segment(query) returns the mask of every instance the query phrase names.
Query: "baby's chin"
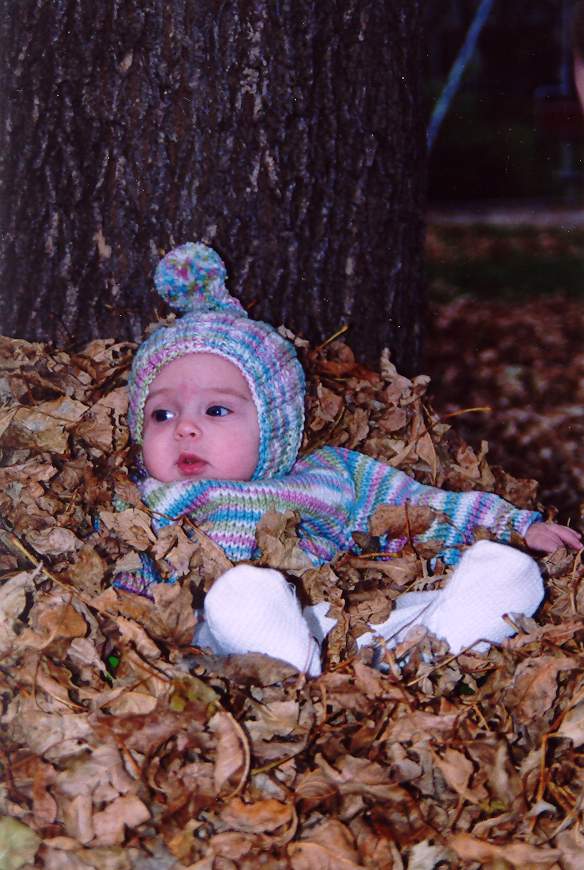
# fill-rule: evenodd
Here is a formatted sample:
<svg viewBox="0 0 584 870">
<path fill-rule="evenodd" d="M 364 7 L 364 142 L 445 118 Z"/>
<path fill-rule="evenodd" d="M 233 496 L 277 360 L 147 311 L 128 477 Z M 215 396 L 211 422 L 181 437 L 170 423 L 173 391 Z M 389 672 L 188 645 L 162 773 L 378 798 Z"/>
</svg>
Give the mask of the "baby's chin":
<svg viewBox="0 0 584 870">
<path fill-rule="evenodd" d="M 230 472 L 222 473 L 211 468 L 204 469 L 199 472 L 192 470 L 186 470 L 182 471 L 177 468 L 166 470 L 145 468 L 149 476 L 161 483 L 170 483 L 191 481 L 191 482 L 214 481 L 247 482 L 251 480 L 251 475 L 245 476 Z"/>
</svg>

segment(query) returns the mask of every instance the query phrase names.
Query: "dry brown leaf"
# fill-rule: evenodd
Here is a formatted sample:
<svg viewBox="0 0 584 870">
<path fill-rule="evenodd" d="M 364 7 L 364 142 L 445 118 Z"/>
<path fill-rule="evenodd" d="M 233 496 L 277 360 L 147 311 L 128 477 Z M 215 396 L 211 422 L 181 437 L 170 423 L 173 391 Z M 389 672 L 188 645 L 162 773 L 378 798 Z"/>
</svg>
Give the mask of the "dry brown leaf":
<svg viewBox="0 0 584 870">
<path fill-rule="evenodd" d="M 558 734 L 571 740 L 576 749 L 584 744 L 584 702 L 581 702 L 569 710 L 564 717 L 557 731 Z"/>
<path fill-rule="evenodd" d="M 479 773 L 488 771 L 487 783 L 491 798 L 497 800 L 504 806 L 513 807 L 519 813 L 524 813 L 526 809 L 526 804 L 521 777 L 514 767 L 509 746 L 506 740 L 500 739 L 496 734 L 489 739 L 473 740 L 468 744 L 467 751 L 475 763 Z"/>
<path fill-rule="evenodd" d="M 115 493 L 120 502 L 136 508 L 143 506 L 143 504 L 138 486 L 128 477 L 126 471 L 118 471 L 113 473 L 112 478 Z"/>
<path fill-rule="evenodd" d="M 58 814 L 58 808 L 57 803 L 49 790 L 49 786 L 55 782 L 55 770 L 52 765 L 39 762 L 35 769 L 32 789 L 33 803 L 33 812 L 35 823 L 40 827 L 48 826 L 56 821 Z"/>
<path fill-rule="evenodd" d="M 98 402 L 92 407 L 76 427 L 75 432 L 76 436 L 90 446 L 96 448 L 104 452 L 113 450 L 114 429 L 111 419 L 111 411 L 100 402 Z"/>
<path fill-rule="evenodd" d="M 436 514 L 430 507 L 406 504 L 397 506 L 383 505 L 375 510 L 370 520 L 370 530 L 373 535 L 380 536 L 386 534 L 392 538 L 399 538 L 404 536 L 411 537 L 418 535 L 428 530 L 436 518 Z"/>
<path fill-rule="evenodd" d="M 27 596 L 34 588 L 33 575 L 29 572 L 21 572 L 0 585 L 0 658 L 8 666 L 15 642 L 22 628 L 19 618 L 25 609 L 27 601 Z"/>
<path fill-rule="evenodd" d="M 112 715 L 117 716 L 145 716 L 153 712 L 157 706 L 157 699 L 150 694 L 144 691 L 124 691 L 120 693 L 118 697 L 109 701 L 107 705 Z"/>
<path fill-rule="evenodd" d="M 75 561 L 68 569 L 68 577 L 76 588 L 90 596 L 96 595 L 101 591 L 102 585 L 106 570 L 106 564 L 95 548 L 89 545 L 81 545 Z"/>
<path fill-rule="evenodd" d="M 41 403 L 34 408 L 18 407 L 2 413 L 0 417 L 0 446 L 20 449 L 27 448 L 50 452 L 61 455 L 67 452 L 70 428 L 79 421 L 87 410 L 87 406 L 66 396 L 57 400 Z"/>
<path fill-rule="evenodd" d="M 387 411 L 386 410 L 377 422 L 377 425 L 385 432 L 395 432 L 400 430 L 406 425 L 407 419 L 407 415 L 405 409 L 400 407 L 390 407 Z"/>
<path fill-rule="evenodd" d="M 142 570 L 142 562 L 139 554 L 135 551 L 129 551 L 115 561 L 112 572 L 114 577 L 118 574 L 124 572 L 138 572 Z M 101 596 L 97 596 L 99 597 L 101 602 Z"/>
<path fill-rule="evenodd" d="M 35 343 L 16 338 L 10 338 L 0 334 L 0 369 L 7 371 L 23 368 L 27 365 L 31 365 L 44 357 L 46 353 L 46 346 L 41 343 Z"/>
<path fill-rule="evenodd" d="M 50 462 L 42 462 L 34 458 L 20 464 L 16 464 L 4 467 L 0 467 L 0 485 L 4 488 L 8 486 L 15 487 L 15 485 L 26 486 L 30 487 L 34 483 L 50 481 L 57 473 L 57 469 Z M 17 490 L 18 493 L 22 490 Z"/>
<path fill-rule="evenodd" d="M 27 540 L 36 551 L 38 553 L 45 555 L 61 555 L 59 554 L 75 551 L 81 547 L 82 543 L 70 529 L 59 527 L 53 527 L 37 531 L 29 530 L 26 535 Z"/>
<path fill-rule="evenodd" d="M 4 444 L 4 440 L 6 437 L 5 433 L 9 430 L 11 425 L 15 419 L 19 408 L 13 408 L 2 409 L 0 412 L 0 444 Z"/>
<path fill-rule="evenodd" d="M 127 412 L 128 399 L 126 388 L 119 388 L 113 390 L 102 397 L 95 403 L 77 426 L 75 430 L 76 435 L 90 446 L 98 449 L 103 452 L 123 449 L 127 444 L 128 438 L 119 425 L 119 417 Z"/>
<path fill-rule="evenodd" d="M 126 828 L 133 830 L 150 819 L 150 812 L 143 802 L 134 795 L 126 795 L 118 798 L 108 805 L 104 810 L 93 814 L 94 843 L 99 846 L 110 846 L 123 843 Z"/>
<path fill-rule="evenodd" d="M 313 567 L 312 562 L 308 556 L 299 546 L 296 531 L 299 518 L 292 510 L 281 513 L 274 511 L 268 511 L 263 515 L 256 529 L 256 539 L 262 554 L 258 564 L 266 565 L 284 571 L 301 572 Z"/>
<path fill-rule="evenodd" d="M 249 771 L 250 756 L 247 740 L 241 728 L 229 713 L 221 711 L 216 713 L 209 721 L 209 728 L 216 737 L 217 741 L 214 771 L 214 779 L 215 789 L 218 794 L 233 786 L 235 782 L 238 788 L 243 782 Z"/>
<path fill-rule="evenodd" d="M 188 866 L 185 870 L 213 870 L 220 865 L 222 859 L 232 862 L 236 862 L 247 857 L 257 860 L 264 844 L 263 838 L 245 833 L 229 831 L 217 834 L 211 838 L 205 851 L 205 857 L 195 863 Z"/>
<path fill-rule="evenodd" d="M 131 643 L 144 658 L 154 660 L 160 658 L 161 653 L 159 648 L 149 636 L 143 627 L 133 620 L 120 616 L 116 616 L 115 622 L 124 641 Z"/>
<path fill-rule="evenodd" d="M 174 575 L 181 577 L 189 573 L 191 560 L 198 547 L 198 543 L 190 539 L 179 525 L 172 525 L 164 527 L 159 533 L 157 541 L 152 551 L 154 558 L 159 561 L 163 559 L 168 563 Z"/>
<path fill-rule="evenodd" d="M 581 870 L 582 862 L 582 857 L 584 853 L 584 834 L 574 826 L 569 830 L 565 830 L 559 833 L 555 840 L 555 844 L 559 849 L 561 853 L 561 864 L 562 870 Z"/>
<path fill-rule="evenodd" d="M 189 646 L 192 642 L 196 621 L 191 594 L 188 588 L 178 583 L 174 584 L 156 584 L 152 590 L 155 601 L 156 613 L 158 617 L 159 627 L 157 627 L 158 636 L 163 637 L 179 646 Z M 152 631 L 154 626 L 150 626 Z"/>
<path fill-rule="evenodd" d="M 88 849 L 81 849 L 65 851 L 58 848 L 51 848 L 45 851 L 45 870 L 86 870 L 91 867 L 95 870 L 134 870 L 135 866 L 132 860 L 130 850 L 121 847 L 105 848 L 95 848 Z"/>
<path fill-rule="evenodd" d="M 70 801 L 65 804 L 64 815 L 64 826 L 69 836 L 79 843 L 86 845 L 94 839 L 95 833 L 93 823 L 93 802 L 90 794 L 78 794 Z"/>
<path fill-rule="evenodd" d="M 345 421 L 345 425 L 348 438 L 344 446 L 353 450 L 358 449 L 362 444 L 369 433 L 370 429 L 367 412 L 361 408 L 356 408 L 353 412 L 346 415 Z"/>
<path fill-rule="evenodd" d="M 293 870 L 362 870 L 362 865 L 356 863 L 349 858 L 343 856 L 327 847 L 308 840 L 292 843 L 288 848 L 289 859 Z"/>
<path fill-rule="evenodd" d="M 431 475 L 432 482 L 436 482 L 438 470 L 438 459 L 435 446 L 430 433 L 426 431 L 416 439 L 416 452 L 419 458 L 427 465 Z"/>
<path fill-rule="evenodd" d="M 124 387 L 119 387 L 106 393 L 100 400 L 100 404 L 102 404 L 113 411 L 119 416 L 126 414 L 128 410 L 128 390 Z"/>
<path fill-rule="evenodd" d="M 470 782 L 474 773 L 474 769 L 470 760 L 461 752 L 449 747 L 445 751 L 442 757 L 435 753 L 434 757 L 436 765 L 440 770 L 449 786 L 463 798 L 474 804 L 479 804 L 488 798 L 488 794 L 483 785 L 471 787 Z"/>
<path fill-rule="evenodd" d="M 20 649 L 30 648 L 40 650 L 48 648 L 53 642 L 85 636 L 88 629 L 87 623 L 81 614 L 77 611 L 73 605 L 56 603 L 56 605 L 35 611 L 35 629 L 25 629 L 16 642 L 16 646 Z"/>
<path fill-rule="evenodd" d="M 439 736 L 444 739 L 453 733 L 457 722 L 457 713 L 444 713 L 437 715 L 419 710 L 401 716 L 389 724 L 386 733 L 387 739 L 399 742 L 411 741 L 416 743 L 421 742 L 427 742 L 433 737 Z"/>
<path fill-rule="evenodd" d="M 526 724 L 542 718 L 552 707 L 557 691 L 557 676 L 562 671 L 580 668 L 578 661 L 565 656 L 557 657 L 543 655 L 537 658 L 524 661 L 517 668 L 512 685 L 505 694 L 505 703 L 513 712 L 514 717 L 520 724 Z"/>
<path fill-rule="evenodd" d="M 96 733 L 89 730 L 88 734 L 89 738 L 85 743 L 85 750 L 81 755 L 70 748 L 69 753 L 61 761 L 61 769 L 57 776 L 57 785 L 60 795 L 71 798 L 91 795 L 96 804 L 108 802 L 122 794 L 130 793 L 136 791 L 136 784 L 126 771 L 122 757 L 118 748 L 110 742 L 100 743 L 96 740 Z M 91 721 L 95 724 L 95 718 Z"/>
<path fill-rule="evenodd" d="M 18 698 L 9 706 L 6 716 L 10 724 L 10 730 L 12 738 L 35 753 L 54 763 L 58 763 L 60 759 L 69 757 L 72 752 L 76 753 L 93 731 L 86 716 L 75 713 L 68 713 L 61 710 L 57 716 L 39 709 L 35 701 L 29 697 L 24 699 Z"/>
<path fill-rule="evenodd" d="M 380 572 L 393 585 L 399 588 L 408 587 L 422 575 L 422 563 L 416 554 L 412 552 L 406 553 L 404 552 L 397 557 L 379 558 L 368 560 L 366 556 L 357 558 L 351 556 L 348 560 L 348 564 L 354 567 L 365 569 L 370 568 Z M 371 613 L 377 613 L 379 609 L 378 602 L 374 602 L 372 597 L 372 601 L 364 603 Z M 385 613 L 384 619 L 389 614 Z"/>
<path fill-rule="evenodd" d="M 478 861 L 482 863 L 493 862 L 499 860 L 518 868 L 524 868 L 528 866 L 547 868 L 552 868 L 561 856 L 560 850 L 534 846 L 524 843 L 507 843 L 503 845 L 499 845 L 480 840 L 464 833 L 460 833 L 448 838 L 448 844 L 458 855 L 463 861 Z"/>
<path fill-rule="evenodd" d="M 274 701 L 268 704 L 253 704 L 253 719 L 248 720 L 246 729 L 253 743 L 260 740 L 270 740 L 276 736 L 288 736 L 294 733 L 298 726 L 300 715 L 300 707 L 297 701 L 290 699 L 285 701 Z"/>
<path fill-rule="evenodd" d="M 291 826 L 295 820 L 294 806 L 290 803 L 285 803 L 272 799 L 263 800 L 248 804 L 244 803 L 240 798 L 234 798 L 226 804 L 221 813 L 221 819 L 228 827 L 237 831 L 252 833 L 272 832 L 279 828 Z"/>
<path fill-rule="evenodd" d="M 433 843 L 428 840 L 423 840 L 412 847 L 408 864 L 408 870 L 428 870 L 428 868 L 440 868 L 443 864 L 444 867 L 453 866 L 453 862 L 456 858 L 455 854 L 449 848 L 437 843 Z"/>
<path fill-rule="evenodd" d="M 156 543 L 156 538 L 151 527 L 151 520 L 148 514 L 133 507 L 120 512 L 106 511 L 100 511 L 100 518 L 106 528 L 115 532 L 123 542 L 140 551 L 144 551 L 152 544 Z"/>
<path fill-rule="evenodd" d="M 43 704 L 46 710 L 49 706 L 56 712 L 60 709 L 69 709 L 77 707 L 71 700 L 70 690 L 75 688 L 71 681 L 71 671 L 57 662 L 48 657 L 40 658 L 37 652 L 29 649 L 25 651 L 21 661 L 20 670 L 20 675 L 23 685 L 28 685 L 35 691 L 43 690 L 48 697 Z"/>
<path fill-rule="evenodd" d="M 92 675 L 98 674 L 102 677 L 107 677 L 107 669 L 99 654 L 95 637 L 80 637 L 73 639 L 67 650 L 67 657 L 83 679 L 83 683 L 89 684 Z"/>
<path fill-rule="evenodd" d="M 347 826 L 337 819 L 329 819 L 323 821 L 311 830 L 310 835 L 305 842 L 317 844 L 323 847 L 329 853 L 337 856 L 341 862 L 345 861 L 359 863 L 359 855 L 353 834 Z"/>
<path fill-rule="evenodd" d="M 320 431 L 326 423 L 334 422 L 342 410 L 343 406 L 342 398 L 329 389 L 318 383 L 317 390 L 318 403 L 317 405 L 318 411 L 313 415 L 310 425 L 312 431 Z"/>
<path fill-rule="evenodd" d="M 334 766 L 330 764 L 321 756 L 317 755 L 315 760 L 329 782 L 335 786 L 341 794 L 357 794 L 373 798 L 377 801 L 392 800 L 399 795 L 405 797 L 405 793 L 391 783 L 388 770 L 376 762 L 354 756 L 345 755 L 335 761 Z"/>
</svg>

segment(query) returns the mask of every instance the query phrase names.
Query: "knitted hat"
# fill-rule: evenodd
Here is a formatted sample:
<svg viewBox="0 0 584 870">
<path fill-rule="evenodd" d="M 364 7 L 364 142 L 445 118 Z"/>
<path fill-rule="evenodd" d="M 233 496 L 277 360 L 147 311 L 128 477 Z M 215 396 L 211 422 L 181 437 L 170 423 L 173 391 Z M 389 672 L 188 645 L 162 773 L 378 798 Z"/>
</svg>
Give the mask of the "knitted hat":
<svg viewBox="0 0 584 870">
<path fill-rule="evenodd" d="M 267 323 L 250 320 L 240 303 L 225 288 L 226 269 L 219 255 L 211 248 L 201 243 L 187 243 L 173 250 L 159 263 L 155 275 L 156 288 L 161 297 L 184 314 L 173 325 L 159 328 L 141 345 L 135 356 L 129 380 L 129 404 L 128 421 L 131 434 L 137 445 L 142 443 L 145 404 L 151 384 L 162 368 L 172 361 L 188 354 L 200 352 L 217 354 L 236 365 L 246 379 L 256 408 L 260 434 L 258 463 L 252 479 L 276 477 L 288 473 L 296 459 L 303 433 L 305 377 L 293 346 Z"/>
</svg>

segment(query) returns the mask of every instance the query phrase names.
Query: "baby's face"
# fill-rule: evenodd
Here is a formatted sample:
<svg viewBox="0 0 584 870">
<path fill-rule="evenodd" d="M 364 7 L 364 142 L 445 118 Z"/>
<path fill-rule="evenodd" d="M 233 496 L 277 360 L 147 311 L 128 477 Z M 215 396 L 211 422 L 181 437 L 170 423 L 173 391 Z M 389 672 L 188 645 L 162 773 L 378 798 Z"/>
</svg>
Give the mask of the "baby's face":
<svg viewBox="0 0 584 870">
<path fill-rule="evenodd" d="M 245 378 L 234 364 L 215 354 L 193 353 L 174 360 L 163 368 L 151 384 L 144 413 L 143 458 L 147 470 L 152 477 L 163 482 L 185 479 L 250 480 L 258 463 L 259 430 L 255 405 Z"/>
</svg>

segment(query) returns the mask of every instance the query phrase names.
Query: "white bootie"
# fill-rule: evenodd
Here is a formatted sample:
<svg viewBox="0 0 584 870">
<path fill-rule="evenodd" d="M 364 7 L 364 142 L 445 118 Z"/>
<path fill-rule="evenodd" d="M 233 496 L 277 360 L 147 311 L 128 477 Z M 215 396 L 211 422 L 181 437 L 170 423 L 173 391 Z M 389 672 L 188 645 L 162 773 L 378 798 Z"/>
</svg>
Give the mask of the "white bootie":
<svg viewBox="0 0 584 870">
<path fill-rule="evenodd" d="M 434 635 L 445 640 L 455 654 L 468 647 L 477 652 L 486 652 L 491 643 L 499 643 L 516 632 L 502 617 L 506 614 L 522 614 L 531 617 L 544 597 L 543 581 L 537 564 L 531 557 L 511 547 L 488 541 L 480 541 L 466 551 L 446 586 L 435 592 L 406 593 L 395 601 L 396 606 L 386 623 L 369 626 L 374 630 L 359 637 L 357 643 L 360 648 L 369 645 L 380 635 L 391 648 L 403 640 L 413 626 L 425 626 Z"/>
<path fill-rule="evenodd" d="M 315 676 L 321 674 L 320 647 L 310 631 L 294 592 L 282 574 L 274 570 L 259 568 L 244 564 L 234 567 L 218 578 L 206 596 L 204 604 L 205 627 L 196 636 L 196 643 L 210 647 L 215 653 L 223 655 L 259 652 L 289 663 L 300 671 Z"/>
</svg>

